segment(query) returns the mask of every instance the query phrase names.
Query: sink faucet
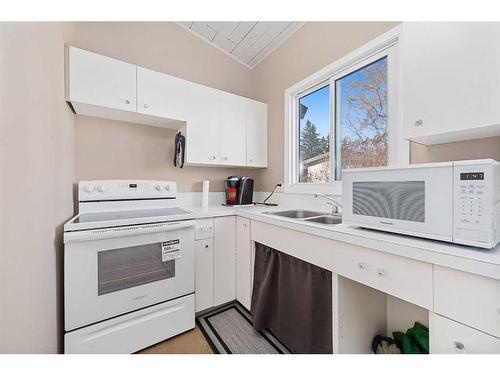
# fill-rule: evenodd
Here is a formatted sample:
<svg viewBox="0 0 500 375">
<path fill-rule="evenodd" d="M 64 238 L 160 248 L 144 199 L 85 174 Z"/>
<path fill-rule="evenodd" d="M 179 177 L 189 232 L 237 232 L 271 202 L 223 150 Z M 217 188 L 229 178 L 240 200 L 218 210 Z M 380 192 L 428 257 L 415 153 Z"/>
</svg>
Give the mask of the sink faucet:
<svg viewBox="0 0 500 375">
<path fill-rule="evenodd" d="M 327 204 L 331 205 L 332 206 L 331 215 L 334 215 L 339 213 L 338 210 L 339 207 L 342 207 L 342 205 L 335 200 L 326 195 L 317 193 L 315 193 L 314 196 L 316 199 L 321 196 L 322 197 L 328 200 Z"/>
</svg>

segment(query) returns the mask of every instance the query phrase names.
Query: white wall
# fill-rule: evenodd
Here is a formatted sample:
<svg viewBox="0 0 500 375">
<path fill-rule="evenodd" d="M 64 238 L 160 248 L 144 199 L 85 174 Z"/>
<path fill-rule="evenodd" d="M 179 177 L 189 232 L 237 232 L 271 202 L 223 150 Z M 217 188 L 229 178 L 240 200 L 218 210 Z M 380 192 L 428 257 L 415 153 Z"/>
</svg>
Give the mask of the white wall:
<svg viewBox="0 0 500 375">
<path fill-rule="evenodd" d="M 64 100 L 64 42 L 72 39 L 72 25 L 60 23 L 0 23 L 0 353 L 57 353 L 62 326 L 62 224 L 73 215 L 73 183 L 75 178 L 74 117 Z"/>
</svg>

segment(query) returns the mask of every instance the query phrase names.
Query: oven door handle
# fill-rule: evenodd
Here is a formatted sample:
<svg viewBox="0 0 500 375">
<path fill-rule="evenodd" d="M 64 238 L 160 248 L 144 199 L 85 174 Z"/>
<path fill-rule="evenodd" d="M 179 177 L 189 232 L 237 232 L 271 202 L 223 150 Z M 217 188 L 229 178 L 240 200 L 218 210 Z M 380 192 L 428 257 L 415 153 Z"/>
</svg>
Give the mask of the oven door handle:
<svg viewBox="0 0 500 375">
<path fill-rule="evenodd" d="M 160 223 L 146 224 L 127 226 L 116 227 L 69 232 L 64 232 L 64 243 L 88 241 L 112 238 L 128 236 L 132 236 L 153 233 L 181 230 L 194 228 L 195 224 L 195 220 L 187 220 L 178 222 Z"/>
</svg>

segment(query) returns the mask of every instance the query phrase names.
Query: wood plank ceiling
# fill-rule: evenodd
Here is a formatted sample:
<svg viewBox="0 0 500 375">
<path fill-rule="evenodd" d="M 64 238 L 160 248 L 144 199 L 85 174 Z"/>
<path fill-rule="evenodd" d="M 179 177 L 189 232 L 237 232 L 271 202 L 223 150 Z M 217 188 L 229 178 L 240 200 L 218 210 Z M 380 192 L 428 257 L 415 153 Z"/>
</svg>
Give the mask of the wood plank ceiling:
<svg viewBox="0 0 500 375">
<path fill-rule="evenodd" d="M 179 24 L 226 52 L 248 67 L 253 68 L 283 42 L 302 26 L 303 22 L 179 22 Z"/>
</svg>

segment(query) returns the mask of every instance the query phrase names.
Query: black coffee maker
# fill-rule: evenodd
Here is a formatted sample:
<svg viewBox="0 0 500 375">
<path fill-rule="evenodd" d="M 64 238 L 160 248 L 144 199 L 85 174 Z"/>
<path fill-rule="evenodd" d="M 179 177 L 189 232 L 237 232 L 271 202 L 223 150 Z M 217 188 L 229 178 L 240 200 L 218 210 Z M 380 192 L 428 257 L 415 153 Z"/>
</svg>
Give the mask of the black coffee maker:
<svg viewBox="0 0 500 375">
<path fill-rule="evenodd" d="M 229 176 L 226 180 L 226 186 L 225 190 L 226 196 L 226 205 L 247 205 L 253 203 L 253 194 L 254 180 L 248 177 L 244 176 Z"/>
</svg>

